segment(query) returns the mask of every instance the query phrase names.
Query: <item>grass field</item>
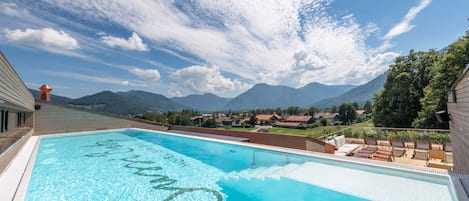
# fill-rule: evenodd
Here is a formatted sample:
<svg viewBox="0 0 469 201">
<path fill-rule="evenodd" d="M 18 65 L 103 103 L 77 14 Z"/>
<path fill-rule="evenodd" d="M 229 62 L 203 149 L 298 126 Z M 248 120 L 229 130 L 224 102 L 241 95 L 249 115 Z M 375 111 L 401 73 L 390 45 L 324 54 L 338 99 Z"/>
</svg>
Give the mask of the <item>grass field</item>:
<svg viewBox="0 0 469 201">
<path fill-rule="evenodd" d="M 352 126 L 357 127 L 374 127 L 374 125 L 372 119 L 370 119 L 366 121 L 360 123 L 352 124 Z"/>
<path fill-rule="evenodd" d="M 309 129 L 300 129 L 288 128 L 274 127 L 270 129 L 269 128 L 269 133 L 280 134 L 299 135 L 304 136 L 315 137 L 319 137 L 325 134 L 334 132 L 335 131 L 339 130 L 343 127 L 337 126 L 332 126 L 322 127 L 323 126 L 315 128 Z M 227 130 L 246 131 L 251 131 L 257 129 L 255 128 L 247 128 L 235 127 L 231 127 L 225 128 L 221 127 L 217 129 Z"/>
<path fill-rule="evenodd" d="M 245 127 L 247 128 L 237 127 L 220 127 L 217 129 L 228 130 L 243 131 L 244 131 L 248 132 L 256 129 L 257 128 L 253 128 Z"/>
<path fill-rule="evenodd" d="M 328 133 L 332 133 L 333 132 L 341 129 L 341 127 L 339 126 L 329 126 L 325 127 L 320 127 L 309 129 L 301 129 L 287 128 L 275 127 L 269 130 L 269 133 L 286 134 L 300 135 L 312 137 L 316 138 Z"/>
</svg>

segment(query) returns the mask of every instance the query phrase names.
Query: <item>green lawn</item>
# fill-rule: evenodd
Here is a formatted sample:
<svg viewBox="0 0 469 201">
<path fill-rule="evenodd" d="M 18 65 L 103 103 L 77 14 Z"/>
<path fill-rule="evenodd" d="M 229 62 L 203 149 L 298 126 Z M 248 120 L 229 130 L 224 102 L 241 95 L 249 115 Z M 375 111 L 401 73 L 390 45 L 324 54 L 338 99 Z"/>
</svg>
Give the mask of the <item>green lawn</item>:
<svg viewBox="0 0 469 201">
<path fill-rule="evenodd" d="M 224 130 L 228 130 L 243 131 L 248 131 L 246 132 L 254 130 L 257 128 L 253 128 L 245 127 L 247 128 L 239 127 L 219 127 L 218 129 Z"/>
<path fill-rule="evenodd" d="M 300 129 L 288 128 L 274 127 L 268 131 L 270 133 L 287 134 L 300 135 L 312 137 L 319 137 L 327 133 L 331 133 L 335 131 L 340 130 L 341 126 L 330 126 L 324 127 L 323 126 L 319 127 L 310 129 Z"/>
<path fill-rule="evenodd" d="M 370 119 L 366 121 L 360 123 L 352 124 L 352 126 L 359 127 L 374 127 L 374 125 L 372 119 Z"/>
<path fill-rule="evenodd" d="M 324 127 L 323 126 L 319 127 L 310 129 L 298 129 L 290 128 L 274 127 L 270 129 L 269 128 L 269 133 L 280 134 L 298 135 L 305 136 L 315 137 L 319 137 L 327 133 L 331 133 L 341 129 L 344 127 L 336 126 L 330 126 Z M 232 127 L 220 127 L 217 129 L 225 130 L 246 131 L 251 131 L 256 129 L 257 128 L 252 128 Z"/>
</svg>

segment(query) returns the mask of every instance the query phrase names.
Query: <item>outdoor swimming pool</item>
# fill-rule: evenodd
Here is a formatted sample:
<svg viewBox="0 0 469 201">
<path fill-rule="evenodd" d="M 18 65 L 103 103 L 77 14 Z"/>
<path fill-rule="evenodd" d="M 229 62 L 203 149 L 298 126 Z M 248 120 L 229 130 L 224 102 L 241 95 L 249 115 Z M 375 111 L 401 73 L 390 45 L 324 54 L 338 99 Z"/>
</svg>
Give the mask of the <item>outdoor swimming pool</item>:
<svg viewBox="0 0 469 201">
<path fill-rule="evenodd" d="M 444 176 L 430 175 L 350 163 L 310 156 L 289 153 L 219 142 L 183 137 L 178 135 L 161 133 L 137 129 L 115 130 L 44 136 L 40 142 L 25 198 L 29 200 L 453 200 L 451 186 L 448 178 Z"/>
</svg>

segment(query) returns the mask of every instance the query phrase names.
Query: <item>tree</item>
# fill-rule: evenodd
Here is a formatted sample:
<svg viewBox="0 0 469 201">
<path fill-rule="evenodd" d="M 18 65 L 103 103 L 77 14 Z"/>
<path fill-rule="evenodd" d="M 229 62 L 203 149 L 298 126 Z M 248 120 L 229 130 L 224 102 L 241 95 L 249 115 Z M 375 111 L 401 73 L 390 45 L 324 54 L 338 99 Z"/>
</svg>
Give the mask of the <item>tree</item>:
<svg viewBox="0 0 469 201">
<path fill-rule="evenodd" d="M 290 115 L 298 115 L 300 112 L 300 108 L 297 106 L 291 106 L 287 108 L 286 113 Z"/>
<path fill-rule="evenodd" d="M 419 128 L 447 128 L 449 127 L 448 123 L 442 123 L 438 122 L 434 114 L 438 111 L 443 110 L 447 110 L 447 101 L 446 96 L 448 91 L 454 82 L 460 75 L 469 61 L 469 32 L 466 32 L 466 35 L 448 47 L 447 52 L 444 53 L 442 57 L 435 65 L 431 72 L 432 78 L 429 83 L 430 84 L 424 88 L 424 97 L 420 101 L 422 108 L 418 113 L 418 117 L 414 120 L 413 125 Z"/>
<path fill-rule="evenodd" d="M 215 118 L 211 117 L 213 118 L 210 118 L 203 122 L 202 127 L 212 128 L 216 128 L 217 126 L 217 122 L 216 124 Z"/>
<path fill-rule="evenodd" d="M 360 109 L 359 104 L 356 102 L 355 101 L 352 105 L 356 110 Z"/>
<path fill-rule="evenodd" d="M 343 103 L 339 108 L 339 120 L 343 122 L 345 124 L 349 124 L 354 121 L 357 117 L 356 109 L 354 108 L 353 104 L 347 103 Z"/>
<path fill-rule="evenodd" d="M 257 119 L 255 115 L 252 115 L 249 120 L 250 127 L 255 127 L 253 126 L 257 123 Z"/>
<path fill-rule="evenodd" d="M 372 105 L 371 101 L 367 100 L 364 105 L 364 106 L 363 110 L 364 109 L 366 114 L 372 113 Z"/>
<path fill-rule="evenodd" d="M 430 70 L 434 64 L 439 58 L 439 54 L 433 50 L 426 52 L 414 52 L 412 49 L 407 56 L 403 56 L 397 57 L 394 64 L 390 66 L 386 82 L 382 91 L 376 94 L 373 109 L 373 121 L 375 126 L 398 127 L 411 127 L 413 120 L 417 117 L 418 113 L 421 109 L 420 99 L 424 97 L 423 89 L 428 85 L 430 78 Z"/>
<path fill-rule="evenodd" d="M 314 116 L 315 113 L 319 111 L 319 109 L 313 106 L 312 106 L 310 107 L 309 108 L 307 113 L 311 116 Z"/>
<path fill-rule="evenodd" d="M 337 111 L 337 106 L 335 105 L 334 104 L 331 108 L 331 112 L 333 113 L 337 113 L 338 109 Z"/>
<path fill-rule="evenodd" d="M 320 119 L 320 124 L 323 126 L 327 126 L 328 122 L 327 119 L 323 118 Z"/>
</svg>

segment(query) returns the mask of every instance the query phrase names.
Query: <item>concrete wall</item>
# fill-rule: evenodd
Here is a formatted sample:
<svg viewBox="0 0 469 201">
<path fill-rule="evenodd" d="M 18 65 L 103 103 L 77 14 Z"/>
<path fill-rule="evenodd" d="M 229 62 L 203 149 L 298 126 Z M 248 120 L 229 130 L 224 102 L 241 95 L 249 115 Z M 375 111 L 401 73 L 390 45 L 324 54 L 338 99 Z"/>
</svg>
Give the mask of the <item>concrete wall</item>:
<svg viewBox="0 0 469 201">
<path fill-rule="evenodd" d="M 454 171 L 462 173 L 469 174 L 469 107 L 469 73 L 464 72 L 462 76 L 456 83 L 454 87 L 454 91 L 450 90 L 450 92 L 448 95 L 448 111 L 451 116 L 450 126 L 451 134 L 450 136 L 452 144 L 453 151 Z M 456 101 L 453 100 L 453 91 L 456 95 Z"/>
<path fill-rule="evenodd" d="M 35 102 L 42 107 L 35 112 L 35 135 L 70 132 L 107 129 L 124 128 L 135 127 L 156 130 L 167 130 L 168 127 L 157 123 L 140 120 L 133 120 L 115 115 L 104 113 L 95 112 L 78 108 L 60 105 L 39 101 Z"/>
<path fill-rule="evenodd" d="M 264 133 L 256 132 L 248 132 L 238 131 L 224 130 L 205 128 L 190 127 L 180 126 L 171 126 L 169 130 L 179 130 L 191 132 L 195 132 L 220 135 L 228 136 L 245 138 L 249 138 L 251 143 L 270 145 L 291 148 L 305 150 L 307 149 L 306 140 L 310 140 L 308 147 L 313 151 L 324 152 L 324 146 L 320 143 L 313 139 L 308 138 L 303 136 L 285 135 Z"/>
</svg>

